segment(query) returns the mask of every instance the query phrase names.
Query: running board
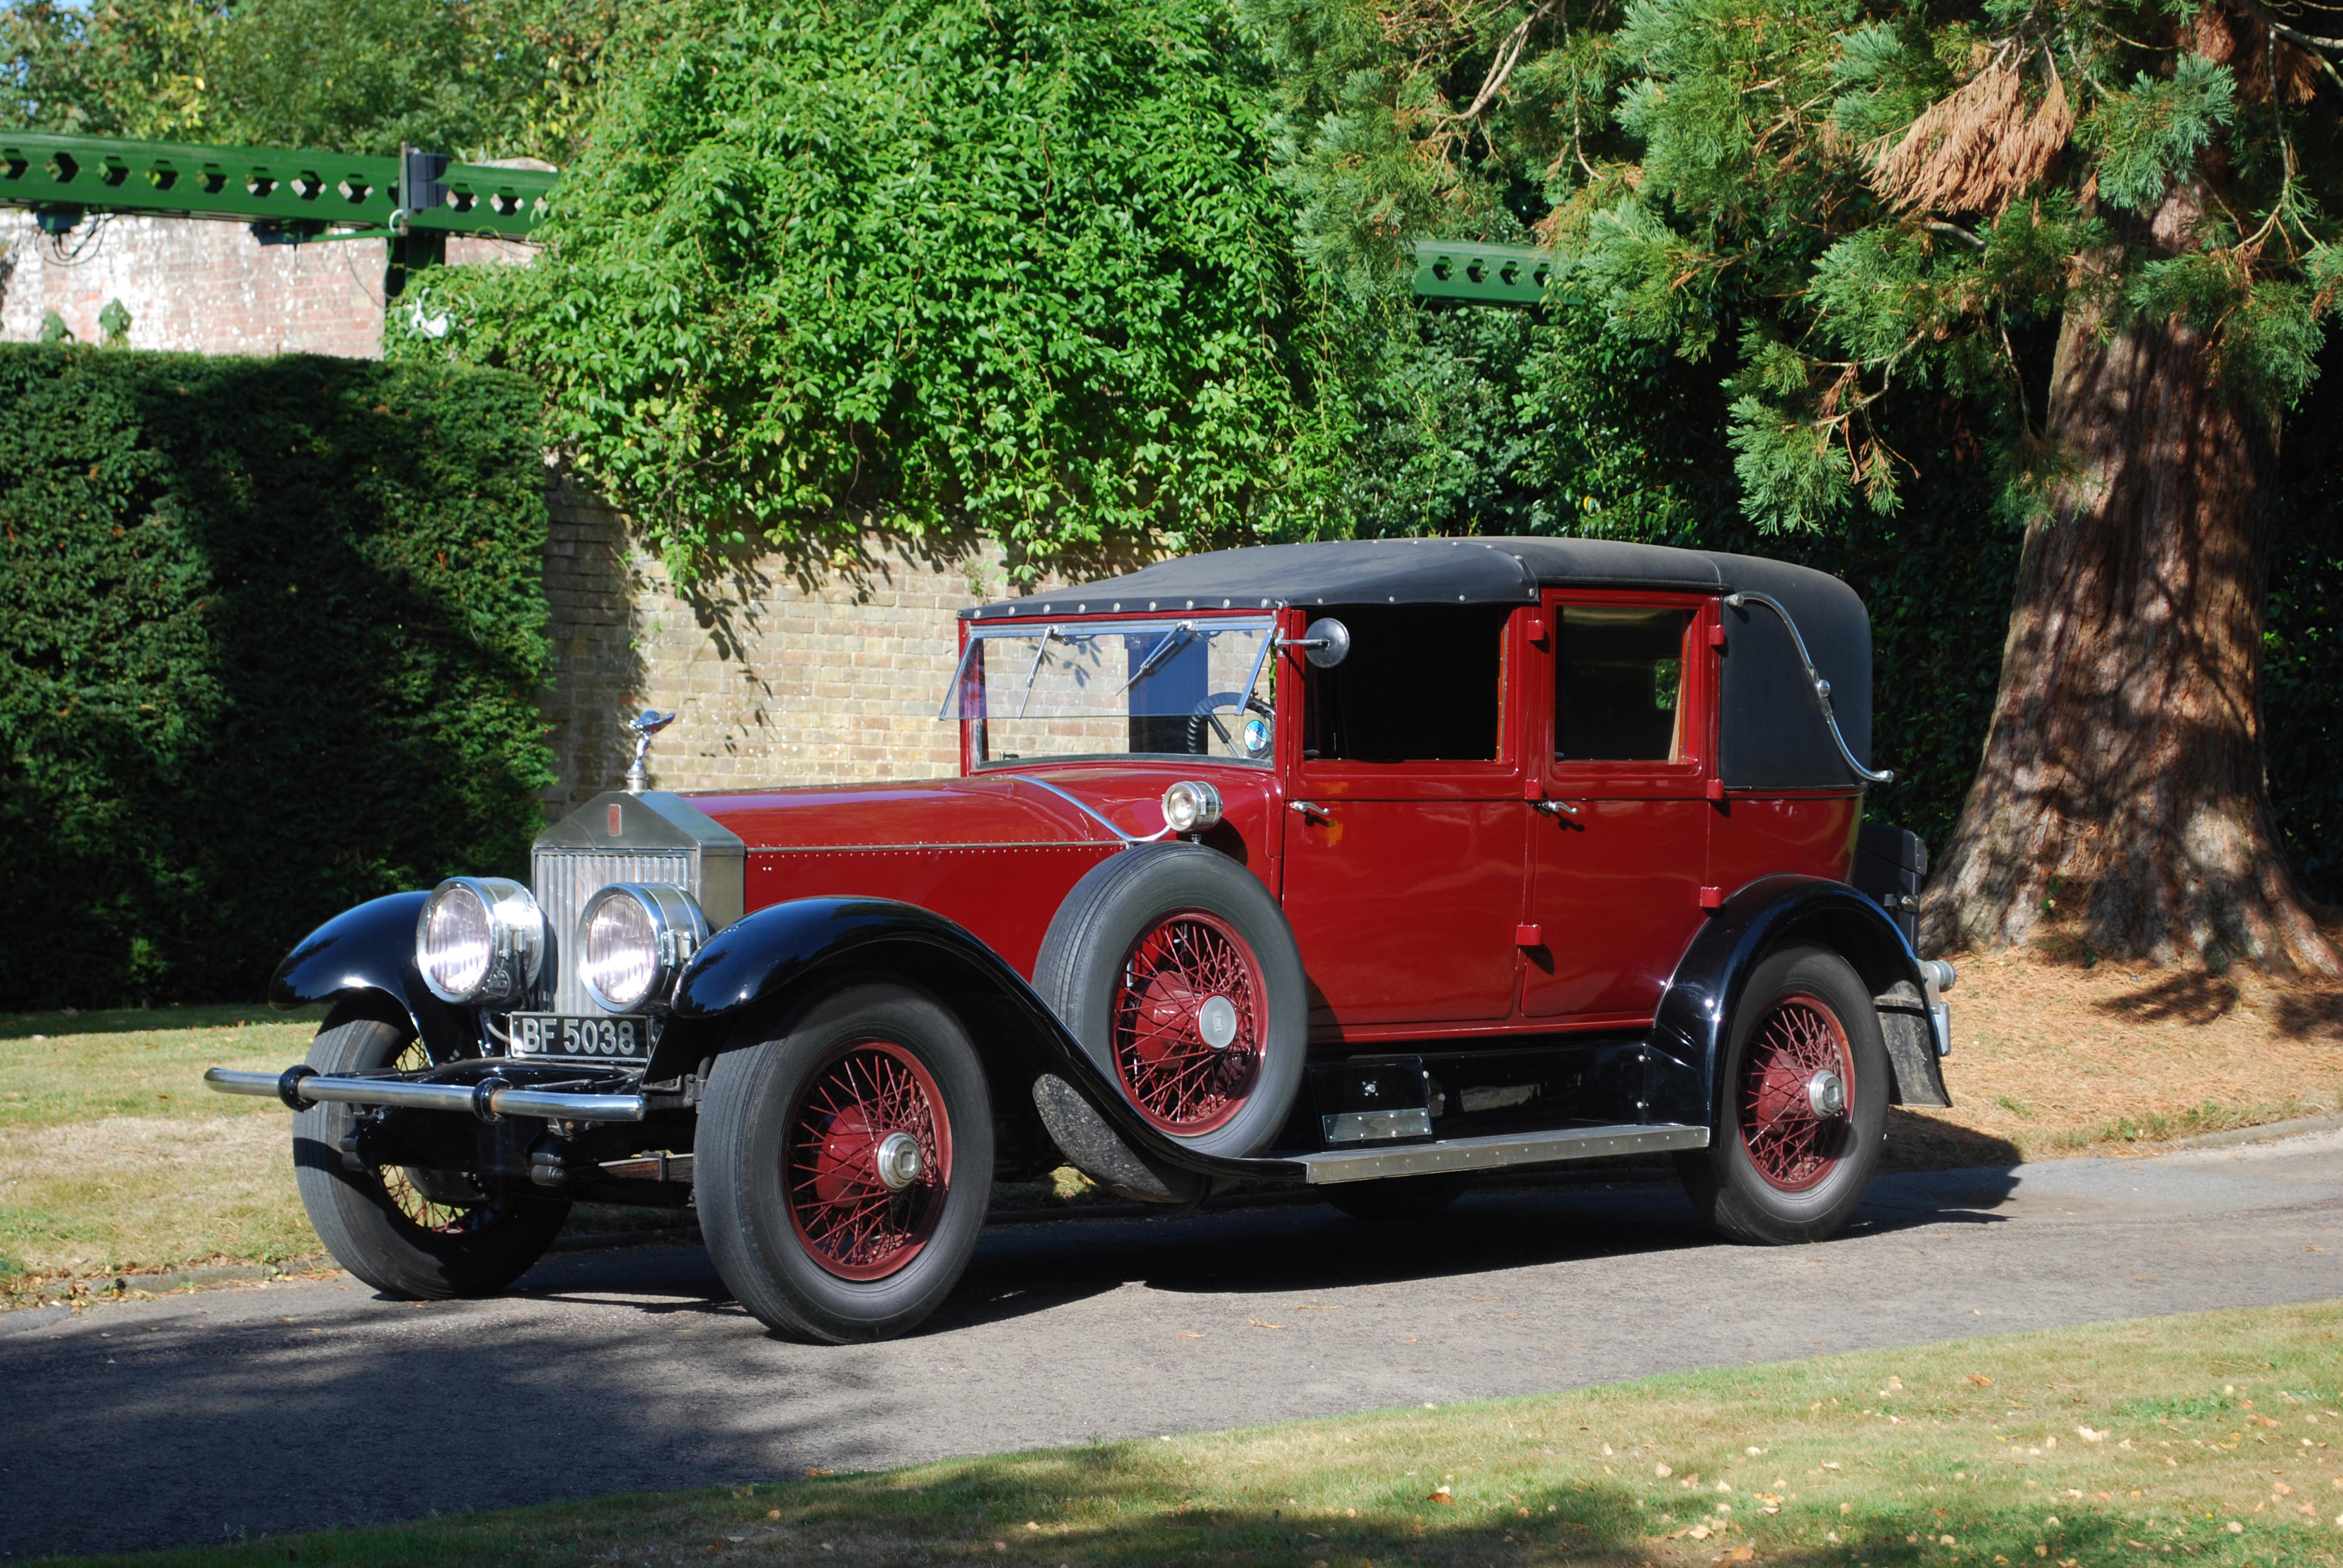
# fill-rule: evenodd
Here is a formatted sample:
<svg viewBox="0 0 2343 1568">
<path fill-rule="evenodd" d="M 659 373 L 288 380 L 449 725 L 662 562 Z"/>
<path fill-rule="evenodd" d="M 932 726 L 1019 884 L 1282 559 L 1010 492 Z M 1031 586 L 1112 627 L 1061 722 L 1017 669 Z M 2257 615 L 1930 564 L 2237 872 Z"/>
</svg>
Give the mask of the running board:
<svg viewBox="0 0 2343 1568">
<path fill-rule="evenodd" d="M 1704 1149 L 1711 1142 L 1710 1130 L 1704 1126 L 1667 1123 L 1644 1125 L 1626 1124 L 1532 1133 L 1450 1140 L 1426 1144 L 1390 1146 L 1376 1150 L 1327 1151 L 1298 1156 L 1292 1161 L 1305 1168 L 1308 1184 L 1323 1185 L 1436 1172 L 1466 1171 L 1627 1155 Z"/>
</svg>

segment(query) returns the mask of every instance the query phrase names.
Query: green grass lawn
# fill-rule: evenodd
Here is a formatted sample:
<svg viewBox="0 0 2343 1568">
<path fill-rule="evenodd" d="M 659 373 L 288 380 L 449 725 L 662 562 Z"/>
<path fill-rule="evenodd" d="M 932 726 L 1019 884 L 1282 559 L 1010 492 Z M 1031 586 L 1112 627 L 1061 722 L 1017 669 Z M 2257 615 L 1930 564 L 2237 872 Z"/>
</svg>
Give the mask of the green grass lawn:
<svg viewBox="0 0 2343 1568">
<path fill-rule="evenodd" d="M 301 1058 L 316 1028 L 316 1015 L 283 1015 L 249 1006 L 16 1017 L 0 1022 L 0 1290 L 29 1277 L 104 1274 L 224 1260 L 278 1261 L 318 1251 L 295 1193 L 287 1112 L 272 1101 L 221 1095 L 204 1088 L 200 1074 L 211 1065 L 276 1070 Z"/>
<path fill-rule="evenodd" d="M 2343 1541 L 2343 1302 L 2144 1321 L 1649 1380 L 1561 1394 L 944 1462 L 898 1471 L 544 1506 L 109 1561 L 181 1564 L 669 1564 L 689 1563 L 1056 1565 L 1235 1563 L 1264 1568 L 1393 1568 L 1582 1563 L 1774 1563 L 1862 1568 L 2088 1568 L 2113 1563 L 2267 1568 L 2337 1563 Z"/>
<path fill-rule="evenodd" d="M 116 1277 L 213 1263 L 275 1263 L 317 1259 L 322 1247 L 303 1213 L 290 1161 L 290 1115 L 272 1098 L 220 1095 L 201 1082 L 207 1066 L 277 1071 L 305 1056 L 324 1009 L 280 1014 L 261 1007 L 211 1006 L 0 1017 L 0 1305 L 34 1300 L 42 1284 L 61 1281 L 108 1282 Z M 691 1216 L 667 1210 L 584 1204 L 573 1209 L 568 1231 L 603 1233 L 688 1227 Z M 1001 1187 L 995 1201 L 1007 1208 L 1082 1201 L 1100 1195 L 1079 1173 L 1064 1170 L 1046 1181 Z"/>
</svg>

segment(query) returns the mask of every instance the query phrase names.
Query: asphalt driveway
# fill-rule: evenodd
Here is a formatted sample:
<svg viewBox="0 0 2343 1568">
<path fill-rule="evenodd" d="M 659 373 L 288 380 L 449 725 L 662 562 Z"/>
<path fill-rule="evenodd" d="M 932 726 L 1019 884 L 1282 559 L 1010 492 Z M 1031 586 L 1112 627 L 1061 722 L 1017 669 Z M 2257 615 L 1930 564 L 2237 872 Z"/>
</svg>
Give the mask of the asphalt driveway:
<svg viewBox="0 0 2343 1568">
<path fill-rule="evenodd" d="M 916 1337 L 885 1345 L 829 1350 L 779 1342 L 729 1302 L 698 1249 L 650 1248 L 552 1258 L 502 1300 L 420 1306 L 380 1301 L 349 1279 L 0 1315 L 0 1556 L 142 1548 L 608 1493 L 713 1483 L 1554 1389 L 1669 1371 L 2208 1308 L 2308 1301 L 2343 1294 L 2343 1132 L 2130 1161 L 2092 1160 L 1881 1180 L 1850 1234 L 1826 1246 L 1755 1251 L 1711 1243 L 1673 1189 L 1578 1187 L 1472 1194 L 1435 1223 L 1383 1231 L 1318 1206 L 1245 1209 L 1176 1220 L 1070 1221 L 995 1227 L 956 1299 Z"/>
</svg>

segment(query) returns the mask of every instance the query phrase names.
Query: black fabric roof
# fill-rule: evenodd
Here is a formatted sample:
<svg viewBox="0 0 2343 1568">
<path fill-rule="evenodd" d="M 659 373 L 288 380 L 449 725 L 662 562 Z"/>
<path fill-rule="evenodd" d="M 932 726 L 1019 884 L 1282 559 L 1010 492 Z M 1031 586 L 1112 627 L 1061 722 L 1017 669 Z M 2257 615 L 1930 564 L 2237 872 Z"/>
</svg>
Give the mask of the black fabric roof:
<svg viewBox="0 0 2343 1568">
<path fill-rule="evenodd" d="M 1173 558 L 1121 577 L 962 611 L 963 618 L 989 620 L 1027 616 L 1346 604 L 1515 603 L 1534 600 L 1539 585 L 1625 586 L 1721 593 L 1746 588 L 1770 593 L 1805 582 L 1845 588 L 1825 573 L 1755 558 L 1603 539 L 1515 538 L 1491 539 L 1382 539 L 1252 547 Z"/>
<path fill-rule="evenodd" d="M 1612 587 L 1723 595 L 1742 591 L 1765 593 L 1791 611 L 1818 671 L 1830 682 L 1839 725 L 1855 756 L 1869 763 L 1871 677 L 1870 624 L 1859 598 L 1843 581 L 1825 572 L 1771 559 L 1619 541 L 1567 538 L 1502 538 L 1468 539 L 1384 539 L 1254 547 L 1177 558 L 1121 577 L 965 610 L 961 617 L 985 622 L 1086 614 L 1383 604 L 1483 604 L 1535 602 L 1542 586 Z M 1786 629 L 1762 606 L 1726 611 L 1721 767 L 1735 787 L 1823 788 L 1852 782 L 1822 724 Z"/>
</svg>

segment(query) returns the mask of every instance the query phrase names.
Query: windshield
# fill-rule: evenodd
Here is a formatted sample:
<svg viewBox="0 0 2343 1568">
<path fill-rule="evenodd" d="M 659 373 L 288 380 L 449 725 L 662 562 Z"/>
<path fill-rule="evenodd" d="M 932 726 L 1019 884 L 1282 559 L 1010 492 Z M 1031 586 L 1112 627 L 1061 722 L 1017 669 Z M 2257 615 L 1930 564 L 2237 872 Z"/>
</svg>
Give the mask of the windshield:
<svg viewBox="0 0 2343 1568">
<path fill-rule="evenodd" d="M 973 630 L 940 717 L 967 724 L 972 756 L 979 764 L 1028 759 L 1134 755 L 1209 756 L 1229 760 L 1266 762 L 1272 751 L 1268 650 L 1273 642 L 1274 621 L 1267 618 L 1038 624 Z"/>
</svg>

